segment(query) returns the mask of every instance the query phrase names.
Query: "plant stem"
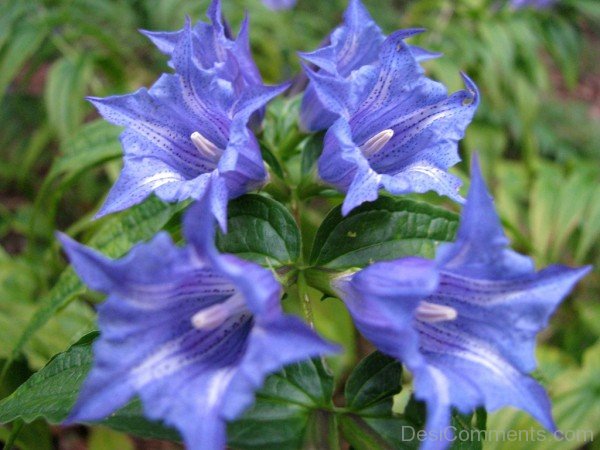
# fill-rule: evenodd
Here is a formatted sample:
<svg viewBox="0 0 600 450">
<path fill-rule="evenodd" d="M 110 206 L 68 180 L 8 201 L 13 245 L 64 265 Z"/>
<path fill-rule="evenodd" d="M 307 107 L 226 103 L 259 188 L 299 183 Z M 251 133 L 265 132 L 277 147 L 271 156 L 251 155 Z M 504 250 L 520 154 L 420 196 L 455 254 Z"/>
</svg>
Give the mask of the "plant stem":
<svg viewBox="0 0 600 450">
<path fill-rule="evenodd" d="M 24 424 L 25 423 L 21 420 L 17 420 L 14 424 L 8 437 L 4 445 L 3 449 L 6 450 L 11 450 Z"/>
<path fill-rule="evenodd" d="M 301 302 L 304 315 L 311 328 L 314 329 L 314 317 L 310 298 L 308 292 L 308 286 L 306 282 L 304 271 L 300 271 L 298 275 L 297 284 L 299 297 Z"/>
</svg>

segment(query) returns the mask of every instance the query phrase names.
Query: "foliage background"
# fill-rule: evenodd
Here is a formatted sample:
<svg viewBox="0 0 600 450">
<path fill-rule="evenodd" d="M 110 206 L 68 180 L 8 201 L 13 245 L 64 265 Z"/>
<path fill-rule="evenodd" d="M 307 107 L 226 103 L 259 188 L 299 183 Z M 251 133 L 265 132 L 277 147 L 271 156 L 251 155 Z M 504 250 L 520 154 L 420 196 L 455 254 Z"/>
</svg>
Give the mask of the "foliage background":
<svg viewBox="0 0 600 450">
<path fill-rule="evenodd" d="M 94 328 L 93 304 L 101 297 L 81 293 L 25 342 L 19 342 L 28 322 L 66 265 L 52 233 L 61 229 L 85 241 L 99 229 L 111 226 L 111 217 L 94 222 L 90 219 L 120 170 L 119 130 L 101 121 L 83 97 L 125 93 L 151 84 L 166 67 L 165 59 L 136 29 L 169 30 L 180 28 L 187 13 L 195 20 L 203 18 L 208 0 L 4 0 L 0 10 L 0 365 L 13 356 L 15 346 L 23 348 L 0 384 L 0 397 L 4 397 L 57 353 Z M 418 37 L 416 43 L 444 54 L 443 58 L 425 63 L 428 74 L 448 84 L 451 90 L 460 89 L 459 70 L 467 72 L 482 89 L 482 105 L 461 146 L 464 161 L 477 149 L 507 231 L 518 250 L 532 255 L 539 267 L 552 263 L 600 265 L 600 3 L 594 0 L 565 0 L 547 10 L 513 9 L 500 0 L 363 0 L 386 33 L 401 27 L 423 26 L 429 31 Z M 600 431 L 600 278 L 597 268 L 563 305 L 540 340 L 538 376 L 550 391 L 559 428 Z M 253 53 L 266 80 L 272 83 L 295 77 L 299 69 L 296 51 L 314 49 L 340 20 L 346 0 L 300 0 L 293 11 L 271 12 L 258 0 L 223 0 L 225 14 L 236 27 L 246 9 L 250 11 Z M 103 449 L 166 448 L 98 427 L 87 430 L 76 428 L 61 429 L 38 422 L 24 427 L 16 444 L 25 449 L 76 448 Z M 367 348 L 343 324 L 320 323 L 323 333 L 347 344 L 347 353 L 333 366 L 341 375 Z M 527 429 L 536 424 L 521 413 L 505 410 L 489 416 L 488 429 Z M 493 448 L 577 448 L 575 442 L 517 443 L 487 443 Z M 109 252 L 118 253 L 145 236 L 129 236 L 115 229 Z M 323 204 L 304 220 L 317 229 Z M 267 120 L 280 123 L 279 109 L 273 109 Z M 433 195 L 426 199 L 456 209 Z M 463 177 L 467 172 L 464 163 L 455 170 Z M 0 439 L 6 439 L 10 431 L 0 427 Z"/>
</svg>

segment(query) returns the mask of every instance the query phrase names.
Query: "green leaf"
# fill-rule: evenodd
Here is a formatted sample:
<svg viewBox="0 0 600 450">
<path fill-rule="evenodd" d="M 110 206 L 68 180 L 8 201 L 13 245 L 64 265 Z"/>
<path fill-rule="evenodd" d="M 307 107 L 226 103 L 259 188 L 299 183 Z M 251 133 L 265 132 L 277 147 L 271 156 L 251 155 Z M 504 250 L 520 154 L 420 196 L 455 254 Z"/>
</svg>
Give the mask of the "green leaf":
<svg viewBox="0 0 600 450">
<path fill-rule="evenodd" d="M 414 440 L 414 427 L 406 420 L 394 417 L 384 418 L 375 418 L 365 419 L 357 415 L 342 415 L 339 420 L 341 430 L 344 437 L 351 445 L 354 450 L 378 450 L 417 449 L 420 444 Z"/>
<path fill-rule="evenodd" d="M 83 120 L 87 106 L 84 100 L 87 85 L 91 79 L 93 63 L 90 53 L 86 52 L 71 58 L 64 57 L 53 64 L 49 72 L 44 92 L 45 96 L 45 104 L 50 125 L 54 128 L 61 140 L 68 138 Z"/>
<path fill-rule="evenodd" d="M 363 267 L 375 261 L 388 260 L 410 255 L 418 255 L 432 258 L 436 245 L 440 242 L 453 240 L 458 224 L 458 215 L 440 208 L 406 199 L 397 199 L 382 197 L 376 201 L 362 205 L 343 218 L 340 205 L 330 212 L 317 232 L 310 259 L 312 264 L 329 268 L 340 269 L 355 267 Z"/>
<path fill-rule="evenodd" d="M 39 227 L 48 223 L 53 223 L 53 219 L 56 213 L 57 206 L 65 191 L 80 177 L 96 166 L 121 156 L 122 152 L 118 137 L 121 130 L 103 120 L 97 120 L 84 125 L 72 136 L 64 141 L 61 147 L 62 155 L 55 159 L 48 174 L 45 178 L 37 196 L 35 204 L 34 226 Z"/>
<path fill-rule="evenodd" d="M 311 173 L 315 165 L 323 150 L 325 132 L 320 132 L 309 136 L 305 142 L 302 151 L 301 170 L 303 176 Z"/>
<path fill-rule="evenodd" d="M 151 237 L 166 224 L 169 219 L 178 209 L 178 205 L 168 205 L 155 198 L 151 199 L 123 213 L 110 217 L 87 244 L 101 251 L 110 257 L 120 257 L 135 244 Z M 12 352 L 12 359 L 18 356 L 31 339 L 55 314 L 67 306 L 79 296 L 86 292 L 86 288 L 76 275 L 72 268 L 67 268 L 61 275 L 55 285 L 41 301 L 39 308 L 31 318 L 19 338 Z"/>
<path fill-rule="evenodd" d="M 283 170 L 277 158 L 267 146 L 261 145 L 261 154 L 265 162 L 272 170 L 275 175 L 282 179 L 285 177 Z"/>
<path fill-rule="evenodd" d="M 270 267 L 279 267 L 292 264 L 299 258 L 301 241 L 299 231 L 293 218 L 287 209 L 275 200 L 257 194 L 249 194 L 229 202 L 228 233 L 219 232 L 217 238 L 217 245 L 221 251 L 236 254 L 242 257 Z"/>
<path fill-rule="evenodd" d="M 345 386 L 345 394 L 348 412 L 342 415 L 339 419 L 341 429 L 344 436 L 356 450 L 376 450 L 409 449 L 418 448 L 418 442 L 414 442 L 415 426 L 407 420 L 392 413 L 393 397 L 401 391 L 402 366 L 398 361 L 379 352 L 373 352 L 365 358 L 358 364 L 350 375 Z"/>
<path fill-rule="evenodd" d="M 350 375 L 345 385 L 345 395 L 348 408 L 357 411 L 363 410 L 362 414 L 373 414 L 384 409 L 388 412 L 392 409 L 393 396 L 400 392 L 401 388 L 402 364 L 395 359 L 376 351 L 372 353 L 361 361 Z"/>
<path fill-rule="evenodd" d="M 7 88 L 11 82 L 19 73 L 27 61 L 43 43 L 47 36 L 49 29 L 41 23 L 34 21 L 26 20 L 12 32 L 12 37 L 1 50 L 0 55 L 0 86 L 0 100 L 2 100 Z"/>
<path fill-rule="evenodd" d="M 92 344 L 98 333 L 94 332 L 85 336 L 65 352 L 57 355 L 43 368 L 33 375 L 12 394 L 0 402 L 0 423 L 7 423 L 19 419 L 29 423 L 39 418 L 43 418 L 49 422 L 56 424 L 64 421 L 76 401 L 81 386 L 92 366 Z M 177 433 L 158 423 L 145 420 L 142 415 L 139 402 L 135 400 L 100 423 L 118 430 L 146 437 L 165 439 L 178 439 Z"/>
<path fill-rule="evenodd" d="M 232 448 L 259 450 L 299 449 L 308 443 L 313 443 L 311 448 L 328 449 L 328 443 L 319 443 L 314 434 L 318 434 L 316 430 L 330 429 L 334 418 L 332 412 L 333 379 L 318 359 L 288 366 L 282 371 L 271 376 L 267 379 L 263 388 L 258 392 L 255 405 L 238 420 L 230 424 L 228 431 L 229 444 Z"/>
</svg>

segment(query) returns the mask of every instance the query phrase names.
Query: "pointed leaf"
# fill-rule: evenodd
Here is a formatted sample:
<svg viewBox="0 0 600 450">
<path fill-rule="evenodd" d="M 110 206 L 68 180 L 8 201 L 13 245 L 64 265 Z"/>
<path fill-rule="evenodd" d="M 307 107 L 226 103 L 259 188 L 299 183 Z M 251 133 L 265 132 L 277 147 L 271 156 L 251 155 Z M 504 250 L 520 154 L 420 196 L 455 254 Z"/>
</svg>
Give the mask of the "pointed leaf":
<svg viewBox="0 0 600 450">
<path fill-rule="evenodd" d="M 394 259 L 410 255 L 433 257 L 435 246 L 440 242 L 453 240 L 459 220 L 456 214 L 427 204 L 405 199 L 397 199 L 383 197 L 374 202 L 363 204 L 346 217 L 342 216 L 340 206 L 330 212 L 317 232 L 310 259 L 312 264 L 329 268 L 341 269 L 355 267 L 363 267 L 375 261 Z"/>
</svg>

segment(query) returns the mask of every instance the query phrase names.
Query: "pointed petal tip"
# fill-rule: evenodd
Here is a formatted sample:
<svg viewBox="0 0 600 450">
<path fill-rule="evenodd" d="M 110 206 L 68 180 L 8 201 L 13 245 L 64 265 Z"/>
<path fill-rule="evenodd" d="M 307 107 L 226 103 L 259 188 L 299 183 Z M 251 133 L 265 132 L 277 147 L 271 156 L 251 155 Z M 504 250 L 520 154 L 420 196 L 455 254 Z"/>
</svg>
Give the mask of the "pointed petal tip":
<svg viewBox="0 0 600 450">
<path fill-rule="evenodd" d="M 349 216 L 347 215 L 357 206 L 348 203 L 345 199 L 342 205 L 342 209 L 341 212 L 343 217 Z"/>
<path fill-rule="evenodd" d="M 66 252 L 68 248 L 69 249 L 72 248 L 77 245 L 81 245 L 67 234 L 60 231 L 55 231 L 54 234 L 56 238 L 61 244 L 61 245 Z"/>
<path fill-rule="evenodd" d="M 593 269 L 593 265 L 586 265 L 579 267 L 573 267 L 563 266 L 566 272 L 568 277 L 572 280 L 573 285 L 574 285 L 590 273 Z"/>
<path fill-rule="evenodd" d="M 212 0 L 210 4 L 207 9 L 206 15 L 211 21 L 215 25 L 222 25 L 221 21 L 222 9 L 220 0 Z"/>
<path fill-rule="evenodd" d="M 189 15 L 188 16 L 186 13 L 183 27 L 181 31 L 183 31 L 186 36 L 188 33 L 192 33 L 192 20 Z"/>
<path fill-rule="evenodd" d="M 105 98 L 98 97 L 92 96 L 85 96 L 84 99 L 94 105 L 97 103 L 102 103 Z"/>
<path fill-rule="evenodd" d="M 422 33 L 426 31 L 426 29 L 424 28 L 407 28 L 409 29 L 404 29 L 398 30 L 394 32 L 388 36 L 388 40 L 395 40 L 399 39 L 403 40 Z"/>
<path fill-rule="evenodd" d="M 470 106 L 477 107 L 480 100 L 480 93 L 478 88 L 476 84 L 466 73 L 461 71 L 460 74 L 467 91 L 470 95 L 471 102 Z"/>
<path fill-rule="evenodd" d="M 114 203 L 110 203 L 105 200 L 100 208 L 94 215 L 92 219 L 97 220 L 102 218 L 106 216 L 120 211 L 128 207 L 119 207 L 118 202 L 116 208 Z"/>
<path fill-rule="evenodd" d="M 471 166 L 470 170 L 471 174 L 471 184 L 468 196 L 471 197 L 471 195 L 479 195 L 480 192 L 485 193 L 491 202 L 491 197 L 489 193 L 482 173 L 480 161 L 479 157 L 478 152 L 473 152 L 471 159 Z"/>
</svg>

